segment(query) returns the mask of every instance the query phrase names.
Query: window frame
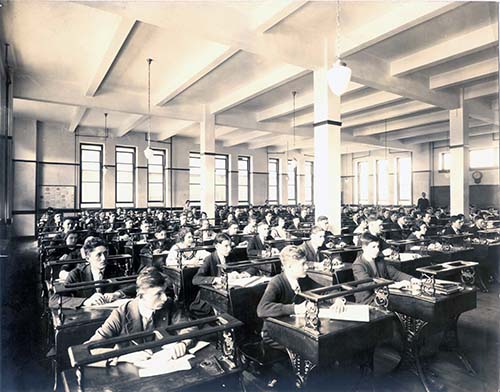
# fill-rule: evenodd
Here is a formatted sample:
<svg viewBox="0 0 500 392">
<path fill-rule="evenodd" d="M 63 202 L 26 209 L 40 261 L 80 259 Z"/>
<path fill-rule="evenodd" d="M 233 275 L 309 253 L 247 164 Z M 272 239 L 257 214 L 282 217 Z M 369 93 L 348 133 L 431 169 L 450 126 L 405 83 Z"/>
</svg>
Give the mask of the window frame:
<svg viewBox="0 0 500 392">
<path fill-rule="evenodd" d="M 448 168 L 443 168 L 445 160 L 443 156 L 448 155 L 448 163 L 450 163 L 451 156 L 451 152 L 448 150 L 449 151 L 445 151 L 439 152 L 438 161 L 438 171 L 441 172 L 448 172 L 451 170 Z"/>
<path fill-rule="evenodd" d="M 136 147 L 126 146 L 121 146 L 117 145 L 115 148 L 115 207 L 135 208 L 136 202 L 136 173 L 137 167 L 136 162 L 137 156 L 136 151 Z M 128 154 L 132 153 L 132 201 L 118 201 L 118 194 L 117 190 L 118 188 L 118 184 L 130 184 L 130 182 L 118 182 L 118 164 L 119 166 L 118 157 L 118 153 L 124 153 Z M 128 150 L 130 151 L 119 151 L 119 149 Z"/>
<path fill-rule="evenodd" d="M 389 160 L 387 159 L 380 159 L 376 160 L 376 199 L 377 205 L 386 205 L 390 204 L 390 193 L 391 192 L 387 191 L 387 199 L 385 200 L 381 200 L 380 194 L 380 190 L 384 188 L 388 189 L 390 183 L 389 170 Z M 380 186 L 380 177 L 379 163 L 381 162 L 386 162 L 387 170 L 387 187 L 384 187 Z"/>
<path fill-rule="evenodd" d="M 361 204 L 369 204 L 369 176 L 370 178 L 369 171 L 369 162 L 367 161 L 358 161 L 356 167 L 357 173 L 358 197 L 358 203 Z M 366 165 L 366 182 L 367 180 L 366 188 L 367 190 L 366 199 L 362 199 L 361 196 L 361 188 L 362 190 L 361 184 L 362 178 L 360 168 L 361 165 Z"/>
<path fill-rule="evenodd" d="M 489 147 L 487 148 L 478 148 L 470 149 L 469 154 L 469 169 L 472 170 L 490 169 L 494 169 L 499 167 L 499 161 L 498 156 L 499 152 L 497 147 Z M 494 161 L 493 164 L 489 166 L 472 166 L 471 154 L 474 152 L 479 151 L 486 151 L 491 149 L 497 158 L 495 163 Z"/>
<path fill-rule="evenodd" d="M 397 204 L 401 205 L 405 203 L 412 204 L 413 184 L 413 174 L 412 170 L 413 166 L 412 157 L 408 155 L 408 157 L 396 157 L 397 177 Z M 401 159 L 409 159 L 409 165 L 409 199 L 401 199 L 401 181 L 402 175 L 401 177 L 400 163 Z"/>
<path fill-rule="evenodd" d="M 279 169 L 280 165 L 279 158 L 268 158 L 268 195 L 267 199 L 270 204 L 279 204 L 280 194 Z M 277 199 L 275 200 L 271 200 L 270 197 L 270 190 L 271 186 L 269 180 L 270 176 L 271 178 L 271 173 L 270 168 L 272 162 L 276 167 L 276 171 L 275 175 L 276 179 L 276 195 Z"/>
<path fill-rule="evenodd" d="M 310 203 L 312 204 L 314 200 L 314 161 L 305 161 L 305 179 L 304 183 L 305 191 L 304 199 L 305 203 Z M 307 182 L 307 177 L 310 177 L 310 183 L 311 183 L 310 187 L 311 191 L 310 192 L 311 197 L 309 201 L 307 197 L 308 196 L 307 191 L 308 187 L 306 186 Z M 310 167 L 309 172 L 308 171 L 308 167 Z"/>
<path fill-rule="evenodd" d="M 166 154 L 167 154 L 166 150 L 160 149 L 153 149 L 154 155 L 161 156 L 162 158 L 162 162 L 161 166 L 162 168 L 161 172 L 162 176 L 162 183 L 161 181 L 162 189 L 162 200 L 150 200 L 150 183 L 151 185 L 150 178 L 150 165 L 155 166 L 160 166 L 156 164 L 153 165 L 147 162 L 147 200 L 148 206 L 150 203 L 155 204 L 162 203 L 164 206 L 166 197 L 166 177 L 165 173 L 166 169 Z M 158 184 L 158 182 L 154 182 L 153 184 Z"/>
<path fill-rule="evenodd" d="M 225 195 L 226 199 L 225 201 L 219 200 L 215 200 L 215 204 L 227 204 L 229 199 L 229 155 L 225 154 L 210 154 L 214 156 L 214 185 L 213 183 L 214 191 L 214 198 L 215 198 L 217 186 L 223 186 L 221 185 L 217 185 L 217 179 L 216 170 L 217 172 L 216 163 L 216 159 L 223 159 L 225 162 Z M 195 158 L 199 159 L 200 165 L 200 177 L 201 175 L 201 156 L 200 152 L 195 152 L 191 151 L 189 154 L 190 163 L 189 161 L 189 186 L 193 185 L 197 185 L 201 187 L 201 183 L 191 183 L 191 168 L 196 166 L 191 166 L 191 158 Z M 202 201 L 193 199 L 191 193 L 191 189 L 189 189 L 189 199 L 193 205 L 199 205 Z"/>
<path fill-rule="evenodd" d="M 249 156 L 238 156 L 238 203 L 245 203 L 250 204 L 250 201 L 251 191 L 250 189 L 251 183 L 250 166 L 251 168 L 250 161 L 251 157 Z M 240 169 L 239 165 L 241 161 L 246 163 L 246 176 L 247 180 L 246 191 L 246 200 L 240 200 L 240 187 L 242 187 L 241 183 L 240 182 Z"/>
<path fill-rule="evenodd" d="M 293 172 L 293 178 L 294 182 L 293 187 L 294 197 L 292 200 L 290 197 L 290 170 L 291 166 L 289 165 L 293 165 L 293 159 L 288 159 L 287 162 L 287 176 L 288 180 L 287 185 L 287 203 L 290 205 L 296 205 L 297 203 L 297 190 L 298 192 L 297 185 L 297 166 L 293 167 L 292 166 Z"/>
<path fill-rule="evenodd" d="M 103 144 L 84 143 L 80 143 L 80 165 L 79 176 L 80 174 L 79 183 L 79 201 L 80 209 L 102 208 L 103 196 L 103 156 L 104 158 L 103 152 L 104 148 Z M 82 202 L 83 180 L 83 152 L 86 146 L 90 146 L 94 147 L 87 150 L 94 151 L 99 151 L 99 201 L 95 203 L 93 202 Z M 94 148 L 98 146 L 98 149 Z M 88 181 L 84 181 L 87 183 Z"/>
</svg>

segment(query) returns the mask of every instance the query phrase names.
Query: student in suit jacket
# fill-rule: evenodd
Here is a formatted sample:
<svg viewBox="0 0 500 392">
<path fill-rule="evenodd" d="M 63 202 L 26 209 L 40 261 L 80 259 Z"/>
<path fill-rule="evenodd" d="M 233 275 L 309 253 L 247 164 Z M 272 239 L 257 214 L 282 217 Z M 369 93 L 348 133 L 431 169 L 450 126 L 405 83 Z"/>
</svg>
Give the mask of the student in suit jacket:
<svg viewBox="0 0 500 392">
<path fill-rule="evenodd" d="M 313 226 L 311 230 L 310 240 L 304 242 L 300 247 L 304 252 L 306 259 L 309 263 L 320 263 L 320 250 L 324 242 L 325 236 L 325 232 L 321 227 L 317 226 Z M 313 265 L 309 265 L 312 267 Z"/>
<path fill-rule="evenodd" d="M 380 257 L 379 252 L 379 239 L 375 236 L 368 233 L 364 233 L 361 238 L 362 253 L 357 257 L 352 266 L 353 273 L 355 280 L 359 280 L 377 277 L 398 281 L 406 281 L 408 286 L 410 285 L 410 281 L 414 278 L 410 275 L 399 271 L 394 267 L 386 263 L 383 257 Z M 370 304 L 373 301 L 375 296 L 373 292 L 367 291 L 363 291 L 355 293 L 356 303 Z M 358 286 L 362 287 L 363 285 Z"/>
<path fill-rule="evenodd" d="M 308 265 L 303 249 L 297 246 L 292 245 L 288 245 L 280 252 L 280 258 L 282 265 L 282 272 L 274 277 L 269 283 L 261 299 L 257 308 L 257 314 L 259 318 L 276 317 L 305 313 L 305 298 L 296 295 L 302 291 L 306 291 L 320 286 L 307 276 Z M 339 312 L 343 311 L 345 302 L 343 299 L 337 298 L 333 306 L 335 310 Z M 267 334 L 267 328 L 265 320 L 262 332 L 263 340 L 268 343 L 277 346 Z"/>
<path fill-rule="evenodd" d="M 96 237 L 88 237 L 85 241 L 83 247 L 83 251 L 88 264 L 83 264 L 70 271 L 65 280 L 65 284 L 85 282 L 89 282 L 108 278 L 112 276 L 113 272 L 107 264 L 107 249 L 103 239 Z M 93 290 L 81 290 L 74 293 L 74 296 L 62 296 L 62 303 L 63 308 L 76 308 L 83 305 L 86 306 L 97 305 L 112 302 L 120 298 L 123 298 L 135 291 L 135 285 L 131 285 L 121 290 L 112 291 L 113 287 Z M 55 293 L 51 298 L 49 304 L 50 307 L 58 307 L 60 297 Z"/>
<path fill-rule="evenodd" d="M 268 237 L 269 233 L 269 226 L 265 221 L 258 223 L 257 230 L 257 235 L 256 235 L 248 240 L 247 249 L 247 255 L 250 257 L 257 257 L 262 255 L 262 251 L 266 250 L 265 241 Z"/>
<path fill-rule="evenodd" d="M 137 291 L 136 298 L 132 299 L 113 311 L 100 328 L 93 335 L 88 342 L 92 342 L 130 334 L 162 328 L 189 320 L 182 310 L 178 307 L 174 301 L 166 295 L 167 281 L 160 271 L 154 267 L 147 267 L 141 271 L 136 281 Z M 183 340 L 175 345 L 172 351 L 172 360 L 184 355 L 192 343 L 192 340 Z M 176 331 L 178 333 L 184 333 L 193 330 L 193 328 Z"/>
<path fill-rule="evenodd" d="M 443 235 L 452 235 L 461 234 L 462 232 L 462 228 L 464 224 L 464 221 L 462 217 L 458 215 L 453 215 L 455 216 L 450 217 L 450 226 L 446 227 L 443 233 Z"/>
</svg>

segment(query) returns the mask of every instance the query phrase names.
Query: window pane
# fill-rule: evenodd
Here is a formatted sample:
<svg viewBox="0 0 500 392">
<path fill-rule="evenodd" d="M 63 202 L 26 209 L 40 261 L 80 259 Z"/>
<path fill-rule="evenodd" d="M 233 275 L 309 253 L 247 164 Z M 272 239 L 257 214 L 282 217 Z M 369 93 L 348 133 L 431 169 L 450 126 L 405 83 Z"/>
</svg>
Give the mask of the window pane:
<svg viewBox="0 0 500 392">
<path fill-rule="evenodd" d="M 116 156 L 117 163 L 125 163 L 132 164 L 133 162 L 133 154 L 131 153 L 122 153 L 118 152 Z"/>
<path fill-rule="evenodd" d="M 82 170 L 87 170 L 100 171 L 100 163 L 86 162 L 82 162 L 81 166 Z"/>
<path fill-rule="evenodd" d="M 225 185 L 226 177 L 225 175 L 216 175 L 215 182 L 216 180 L 216 185 Z"/>
<path fill-rule="evenodd" d="M 201 180 L 200 177 L 200 175 L 190 175 L 190 184 L 197 184 L 199 185 Z"/>
<path fill-rule="evenodd" d="M 117 193 L 116 198 L 117 202 L 132 202 L 133 200 L 133 185 L 131 184 L 117 184 L 117 188 L 116 191 Z"/>
<path fill-rule="evenodd" d="M 190 200 L 201 200 L 200 185 L 190 185 L 190 191 L 189 195 Z"/>
<path fill-rule="evenodd" d="M 117 164 L 116 166 L 116 170 L 119 171 L 123 171 L 132 172 L 133 170 L 133 165 L 131 164 Z"/>
<path fill-rule="evenodd" d="M 450 154 L 449 152 L 445 152 L 440 154 L 439 170 L 450 170 Z"/>
<path fill-rule="evenodd" d="M 216 201 L 226 201 L 226 189 L 225 187 L 217 186 L 215 190 L 215 197 Z"/>
<path fill-rule="evenodd" d="M 401 201 L 410 202 L 411 200 L 411 182 L 412 178 L 411 165 L 411 158 L 398 158 L 398 167 L 399 199 L 401 203 Z"/>
<path fill-rule="evenodd" d="M 100 182 L 100 173 L 97 171 L 82 171 L 82 181 L 85 182 Z"/>
<path fill-rule="evenodd" d="M 117 183 L 133 183 L 133 174 L 130 172 L 117 172 L 117 174 L 116 179 Z"/>
<path fill-rule="evenodd" d="M 358 183 L 359 195 L 358 195 L 360 204 L 361 203 L 367 203 L 368 201 L 368 183 L 369 179 L 368 172 L 368 162 L 359 162 L 358 165 Z"/>
<path fill-rule="evenodd" d="M 149 179 L 150 183 L 162 183 L 163 181 L 163 176 L 162 174 L 150 173 L 149 174 Z"/>
<path fill-rule="evenodd" d="M 215 164 L 215 168 L 218 169 L 226 169 L 226 159 L 217 159 L 216 157 Z"/>
<path fill-rule="evenodd" d="M 163 154 L 159 155 L 155 152 L 155 156 L 154 154 L 153 158 L 149 163 L 153 165 L 157 165 L 162 166 L 163 164 Z"/>
<path fill-rule="evenodd" d="M 248 200 L 248 189 L 249 188 L 240 186 L 238 190 L 238 200 L 241 202 L 247 202 Z"/>
<path fill-rule="evenodd" d="M 81 156 L 82 161 L 100 162 L 100 155 L 101 157 L 100 151 L 91 151 L 82 149 L 82 153 Z"/>
<path fill-rule="evenodd" d="M 493 148 L 492 149 L 470 150 L 470 168 L 485 168 L 498 166 L 498 150 Z"/>
<path fill-rule="evenodd" d="M 244 186 L 248 185 L 248 176 L 244 175 L 240 175 L 238 178 L 238 181 L 239 185 L 246 185 Z"/>
<path fill-rule="evenodd" d="M 100 201 L 100 183 L 82 183 L 82 198 L 81 202 L 84 203 L 99 203 Z"/>
<path fill-rule="evenodd" d="M 163 185 L 161 184 L 149 184 L 149 201 L 163 201 Z"/>
<path fill-rule="evenodd" d="M 377 199 L 378 203 L 387 204 L 389 200 L 388 187 L 389 187 L 388 160 L 381 160 L 377 162 L 377 189 L 378 195 Z"/>
<path fill-rule="evenodd" d="M 277 200 L 278 196 L 277 195 L 277 188 L 275 187 L 270 187 L 269 190 L 269 200 Z"/>
<path fill-rule="evenodd" d="M 163 172 L 163 168 L 162 166 L 154 165 L 149 165 L 148 168 L 149 172 L 152 173 L 161 173 Z"/>
</svg>

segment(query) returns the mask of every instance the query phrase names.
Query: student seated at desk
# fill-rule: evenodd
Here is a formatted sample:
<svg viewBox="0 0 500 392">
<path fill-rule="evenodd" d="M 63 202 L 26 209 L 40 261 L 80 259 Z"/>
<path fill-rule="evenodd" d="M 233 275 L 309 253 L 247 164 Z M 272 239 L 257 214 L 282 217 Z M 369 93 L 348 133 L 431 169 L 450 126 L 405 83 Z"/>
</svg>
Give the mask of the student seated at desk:
<svg viewBox="0 0 500 392">
<path fill-rule="evenodd" d="M 415 222 L 414 226 L 412 227 L 412 231 L 410 235 L 408 236 L 407 240 L 424 240 L 427 232 L 428 227 L 426 223 L 424 221 L 420 220 Z"/>
<path fill-rule="evenodd" d="M 129 334 L 146 331 L 151 331 L 157 328 L 163 328 L 183 322 L 189 321 L 188 317 L 177 305 L 172 298 L 168 297 L 165 291 L 167 287 L 167 281 L 160 271 L 154 267 L 148 267 L 141 271 L 136 280 L 137 293 L 135 298 L 125 303 L 113 311 L 103 324 L 86 343 L 93 342 Z M 175 344 L 172 351 L 172 360 L 182 356 L 192 344 L 193 340 L 184 340 Z M 192 329 L 185 329 L 177 332 L 182 333 L 188 332 Z M 137 341 L 137 343 L 142 343 L 142 341 Z"/>
<path fill-rule="evenodd" d="M 257 222 L 256 218 L 252 217 L 249 216 L 247 225 L 245 226 L 243 230 L 243 234 L 247 235 L 250 234 L 256 234 L 257 230 Z"/>
<path fill-rule="evenodd" d="M 231 247 L 233 248 L 238 246 L 241 247 L 246 247 L 247 245 L 247 241 L 242 240 L 242 238 L 240 234 L 238 234 L 239 226 L 239 224 L 235 221 L 233 221 L 225 232 L 231 239 Z"/>
<path fill-rule="evenodd" d="M 66 218 L 65 218 L 62 224 L 62 231 L 61 231 L 52 238 L 51 245 L 57 245 L 63 240 L 64 240 L 68 232 L 73 231 L 76 229 L 76 223 L 74 219 L 68 217 Z"/>
<path fill-rule="evenodd" d="M 355 280 L 359 280 L 378 277 L 396 281 L 405 281 L 409 287 L 411 280 L 416 279 L 411 276 L 398 270 L 391 265 L 386 263 L 383 257 L 380 256 L 379 247 L 379 238 L 369 233 L 362 234 L 361 241 L 362 253 L 357 257 L 352 266 L 353 273 Z M 373 301 L 375 296 L 373 292 L 366 291 L 355 293 L 356 302 L 359 303 L 369 304 Z"/>
<path fill-rule="evenodd" d="M 455 235 L 462 234 L 462 228 L 464 224 L 464 218 L 459 215 L 455 215 L 450 217 L 450 225 L 444 229 L 443 234 L 444 235 Z"/>
<path fill-rule="evenodd" d="M 168 251 L 170 242 L 168 239 L 168 231 L 166 227 L 161 225 L 158 225 L 155 231 L 154 240 L 150 242 L 141 249 L 141 254 L 159 254 Z"/>
<path fill-rule="evenodd" d="M 368 219 L 364 216 L 360 216 L 358 219 L 358 224 L 356 228 L 355 228 L 353 232 L 354 236 L 353 238 L 353 242 L 355 246 L 360 246 L 360 239 L 363 233 L 364 234 L 368 229 Z"/>
<path fill-rule="evenodd" d="M 325 232 L 321 227 L 317 226 L 313 226 L 311 230 L 310 236 L 310 240 L 304 242 L 300 247 L 304 253 L 307 260 L 310 268 L 317 268 L 322 269 L 322 264 L 320 261 L 320 251 L 324 242 L 325 238 Z"/>
<path fill-rule="evenodd" d="M 368 233 L 378 238 L 379 244 L 379 250 L 382 255 L 388 257 L 393 253 L 393 249 L 390 246 L 382 236 L 382 219 L 375 217 L 369 217 L 368 220 Z"/>
<path fill-rule="evenodd" d="M 180 249 L 185 249 L 190 248 L 194 246 L 194 238 L 192 229 L 187 227 L 182 227 L 179 231 L 177 235 L 177 242 L 171 248 L 167 257 L 166 262 L 166 266 L 178 266 L 178 255 Z M 183 265 L 198 265 L 206 256 L 210 254 L 204 250 L 197 251 L 186 251 L 182 252 L 182 261 L 181 259 Z"/>
<path fill-rule="evenodd" d="M 478 231 L 483 230 L 485 230 L 487 226 L 486 222 L 483 217 L 482 215 L 477 215 L 474 219 L 474 226 L 468 229 L 468 232 L 472 234 L 477 235 Z"/>
<path fill-rule="evenodd" d="M 260 257 L 265 253 L 267 249 L 265 243 L 268 238 L 269 234 L 269 226 L 264 220 L 258 224 L 257 229 L 257 234 L 248 240 L 247 251 L 247 255 L 250 257 Z M 269 256 L 273 253 L 277 253 L 277 249 L 272 249 Z"/>
<path fill-rule="evenodd" d="M 83 247 L 83 252 L 88 263 L 79 265 L 69 272 L 65 280 L 65 284 L 88 282 L 109 278 L 112 273 L 108 267 L 107 262 L 107 248 L 103 240 L 97 237 L 88 237 L 85 241 Z M 123 298 L 132 293 L 135 288 L 131 285 L 123 289 L 104 293 L 109 288 L 98 288 L 94 290 L 89 289 L 77 291 L 73 297 L 62 297 L 62 304 L 63 308 L 77 308 L 81 306 L 89 306 L 102 304 L 112 302 L 118 299 Z M 60 295 L 54 294 L 50 300 L 50 307 L 58 307 Z"/>
<path fill-rule="evenodd" d="M 275 240 L 283 239 L 284 240 L 288 238 L 288 234 L 286 230 L 285 229 L 285 219 L 282 217 L 278 217 L 277 224 L 277 226 L 273 227 L 271 230 L 271 237 Z"/>
<path fill-rule="evenodd" d="M 82 252 L 82 248 L 77 247 L 78 235 L 75 231 L 71 231 L 66 234 L 65 243 L 65 247 L 57 249 L 55 253 L 49 256 L 49 260 L 57 260 L 57 259 L 62 261 L 67 260 L 74 260 L 79 259 L 84 257 L 84 254 Z M 65 280 L 69 272 L 77 266 L 74 265 L 63 265 L 59 273 L 59 279 Z"/>
<path fill-rule="evenodd" d="M 194 233 L 196 237 L 199 237 L 202 243 L 208 242 L 209 241 L 213 241 L 216 235 L 216 233 L 210 228 L 210 224 L 208 219 L 201 219 L 200 224 L 201 222 L 201 227 Z"/>
<path fill-rule="evenodd" d="M 302 248 L 294 245 L 288 245 L 281 251 L 280 256 L 282 267 L 282 272 L 278 275 L 274 276 L 268 285 L 257 307 L 257 314 L 259 318 L 275 317 L 304 314 L 306 309 L 305 298 L 296 295 L 300 292 L 305 291 L 320 287 L 320 285 L 307 276 L 308 265 L 305 253 Z M 337 298 L 332 306 L 336 311 L 341 312 L 344 310 L 345 300 L 342 298 Z M 264 322 L 262 333 L 263 339 L 266 343 L 270 343 L 276 345 L 267 335 L 266 330 L 266 323 Z"/>
</svg>

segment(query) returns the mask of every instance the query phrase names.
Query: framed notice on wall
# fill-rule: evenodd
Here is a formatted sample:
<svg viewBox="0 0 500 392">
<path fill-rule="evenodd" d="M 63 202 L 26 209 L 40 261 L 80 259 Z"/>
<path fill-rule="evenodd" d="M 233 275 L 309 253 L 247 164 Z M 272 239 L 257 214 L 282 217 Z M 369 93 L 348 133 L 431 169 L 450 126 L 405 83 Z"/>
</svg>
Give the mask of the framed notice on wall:
<svg viewBox="0 0 500 392">
<path fill-rule="evenodd" d="M 44 185 L 40 186 L 39 199 L 39 209 L 45 209 L 51 207 L 57 209 L 75 209 L 75 198 L 76 186 L 64 186 Z"/>
</svg>

